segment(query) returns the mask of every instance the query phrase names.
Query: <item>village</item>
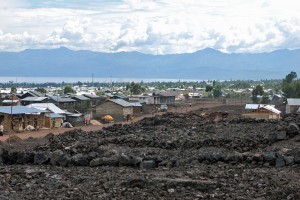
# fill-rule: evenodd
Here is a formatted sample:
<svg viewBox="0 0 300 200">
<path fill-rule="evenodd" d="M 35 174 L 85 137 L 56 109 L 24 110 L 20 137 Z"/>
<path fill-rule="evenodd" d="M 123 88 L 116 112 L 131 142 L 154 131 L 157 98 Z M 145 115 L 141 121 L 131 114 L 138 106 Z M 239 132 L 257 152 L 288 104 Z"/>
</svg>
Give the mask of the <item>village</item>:
<svg viewBox="0 0 300 200">
<path fill-rule="evenodd" d="M 63 87 L 30 88 L 18 87 L 14 87 L 7 89 L 2 88 L 1 91 L 0 121 L 4 135 L 11 132 L 18 133 L 43 129 L 51 129 L 86 126 L 131 121 L 136 117 L 159 112 L 175 111 L 198 106 L 204 108 L 208 105 L 214 104 L 215 106 L 226 105 L 237 105 L 244 106 L 244 110 L 240 112 L 241 116 L 259 119 L 280 119 L 281 113 L 292 113 L 300 111 L 300 99 L 294 98 L 283 99 L 283 92 L 279 90 L 275 92 L 268 88 L 264 90 L 264 96 L 258 95 L 253 98 L 253 92 L 256 88 L 253 86 L 249 88 L 239 89 L 214 89 L 215 82 L 208 82 L 206 87 L 166 88 L 164 90 L 154 87 L 147 87 L 147 90 L 143 88 L 137 83 L 130 84 L 141 90 L 137 92 L 133 91 L 128 92 L 128 88 L 122 86 L 110 88 L 108 87 L 99 87 L 84 85 L 67 85 Z"/>
</svg>

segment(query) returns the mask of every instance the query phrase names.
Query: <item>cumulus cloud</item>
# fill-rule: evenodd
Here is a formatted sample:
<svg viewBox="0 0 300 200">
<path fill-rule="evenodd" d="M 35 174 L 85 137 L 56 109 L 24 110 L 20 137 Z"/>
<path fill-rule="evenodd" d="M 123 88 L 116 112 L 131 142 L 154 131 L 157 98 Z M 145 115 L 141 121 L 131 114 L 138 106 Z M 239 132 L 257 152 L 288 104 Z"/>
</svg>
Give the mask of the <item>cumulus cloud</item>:
<svg viewBox="0 0 300 200">
<path fill-rule="evenodd" d="M 247 0 L 243 1 L 237 0 L 185 0 L 127 0 L 111 3 L 107 1 L 91 1 L 88 7 L 80 8 L 65 1 L 47 1 L 47 7 L 41 8 L 29 8 L 24 6 L 20 8 L 22 1 L 14 0 L 15 3 L 10 4 L 0 3 L 0 8 L 11 9 L 6 14 L 5 25 L 0 23 L 0 51 L 16 51 L 31 48 L 56 48 L 62 46 L 74 49 L 86 49 L 105 52 L 126 51 L 139 51 L 144 53 L 161 54 L 193 52 L 204 48 L 211 47 L 226 52 L 257 52 L 270 51 L 282 48 L 300 48 L 300 18 L 298 14 L 300 10 L 300 3 L 290 0 L 283 1 L 277 0 Z"/>
</svg>

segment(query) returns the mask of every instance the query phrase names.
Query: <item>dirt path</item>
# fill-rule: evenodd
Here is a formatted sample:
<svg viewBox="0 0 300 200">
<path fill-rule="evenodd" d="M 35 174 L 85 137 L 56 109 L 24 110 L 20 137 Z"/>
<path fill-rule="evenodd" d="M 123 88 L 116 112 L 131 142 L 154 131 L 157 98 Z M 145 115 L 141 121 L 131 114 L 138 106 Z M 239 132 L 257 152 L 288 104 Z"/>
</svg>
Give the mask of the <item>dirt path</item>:
<svg viewBox="0 0 300 200">
<path fill-rule="evenodd" d="M 102 129 L 104 127 L 111 126 L 114 124 L 102 124 L 104 125 L 99 125 L 95 126 L 91 125 L 71 128 L 67 128 L 47 129 L 30 132 L 18 133 L 17 136 L 22 139 L 26 139 L 31 137 L 34 138 L 40 138 L 45 136 L 50 133 L 52 133 L 56 135 L 63 133 L 70 130 L 76 129 L 80 129 L 80 128 L 85 131 L 97 131 Z M 190 107 L 191 106 L 176 108 L 172 108 L 167 111 L 169 112 L 182 113 L 186 113 L 188 112 L 197 110 L 201 108 L 208 108 L 217 107 L 223 105 L 223 104 L 216 102 L 212 103 L 200 104 L 195 104 Z M 159 113 L 150 114 L 146 114 L 139 117 L 136 117 L 133 121 L 135 122 L 143 119 L 147 117 L 152 117 L 155 115 L 161 115 L 164 113 L 162 112 L 157 112 Z M 9 137 L 9 135 L 5 135 L 1 137 L 0 136 L 0 141 L 6 141 Z M 121 124 L 131 123 L 129 122 L 121 122 Z"/>
</svg>

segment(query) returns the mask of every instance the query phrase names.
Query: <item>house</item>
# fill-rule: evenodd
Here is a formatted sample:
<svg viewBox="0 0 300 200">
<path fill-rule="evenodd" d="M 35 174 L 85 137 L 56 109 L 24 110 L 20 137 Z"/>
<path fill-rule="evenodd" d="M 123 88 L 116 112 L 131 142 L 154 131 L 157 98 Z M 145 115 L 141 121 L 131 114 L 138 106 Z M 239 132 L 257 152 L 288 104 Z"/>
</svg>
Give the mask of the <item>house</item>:
<svg viewBox="0 0 300 200">
<path fill-rule="evenodd" d="M 136 96 L 131 96 L 129 97 L 129 101 L 140 102 L 138 103 L 144 104 L 148 104 L 149 100 L 149 97 L 151 96 L 134 95 Z"/>
<path fill-rule="evenodd" d="M 74 109 L 75 107 L 75 102 L 76 102 L 75 100 L 68 97 L 54 96 L 48 96 L 49 100 L 49 102 L 53 103 L 54 104 L 60 108 L 63 109 Z"/>
<path fill-rule="evenodd" d="M 76 113 L 66 112 L 66 121 L 70 123 L 74 126 L 82 126 L 84 125 L 84 121 L 85 119 L 83 114 L 81 113 Z"/>
<path fill-rule="evenodd" d="M 258 119 L 280 119 L 280 117 L 281 111 L 275 108 L 275 105 L 257 104 L 246 104 L 245 109 L 246 113 L 242 116 Z"/>
<path fill-rule="evenodd" d="M 88 108 L 92 106 L 91 102 L 92 104 L 92 101 L 90 100 L 91 99 L 83 95 L 74 95 L 76 96 L 71 96 L 71 100 L 72 99 L 76 101 L 75 103 L 75 107 L 78 108 Z"/>
<path fill-rule="evenodd" d="M 292 98 L 288 98 L 286 104 L 286 111 L 284 112 L 289 113 L 300 112 L 300 99 Z"/>
<path fill-rule="evenodd" d="M 53 113 L 47 113 L 46 112 L 45 117 L 44 127 L 49 128 L 57 128 L 61 127 L 63 121 L 65 117 L 65 116 L 59 114 Z"/>
<path fill-rule="evenodd" d="M 96 106 L 98 106 L 101 102 L 105 102 L 106 98 L 105 100 L 105 97 L 101 97 L 97 95 L 89 94 L 84 94 L 82 95 L 90 99 L 93 107 Z"/>
<path fill-rule="evenodd" d="M 126 101 L 122 99 L 112 99 L 108 101 L 107 101 L 96 107 L 96 116 L 97 118 L 101 118 L 106 115 L 111 115 L 114 119 L 116 121 L 123 121 L 125 116 L 134 114 L 133 113 L 133 105 Z"/>
<path fill-rule="evenodd" d="M 23 99 L 27 97 L 45 97 L 45 94 L 39 93 L 41 92 L 33 91 L 29 91 L 19 97 L 22 99 Z"/>
<path fill-rule="evenodd" d="M 133 114 L 138 114 L 142 113 L 143 109 L 143 107 L 141 103 L 139 102 L 130 102 L 130 103 L 133 107 Z"/>
<path fill-rule="evenodd" d="M 0 108 L 0 123 L 4 126 L 4 130 L 7 131 L 13 130 L 14 131 L 21 131 L 25 129 L 28 125 L 35 126 L 43 127 L 44 125 L 44 115 L 45 111 L 33 108 L 31 108 L 23 106 L 3 106 L 1 107 Z"/>
<path fill-rule="evenodd" d="M 149 104 L 175 104 L 175 97 L 178 95 L 174 93 L 160 93 L 156 94 L 154 92 L 152 96 L 150 96 L 149 100 Z"/>
<path fill-rule="evenodd" d="M 46 103 L 48 101 L 48 97 L 27 97 L 23 99 L 21 99 L 21 105 L 26 106 L 33 103 Z"/>
</svg>

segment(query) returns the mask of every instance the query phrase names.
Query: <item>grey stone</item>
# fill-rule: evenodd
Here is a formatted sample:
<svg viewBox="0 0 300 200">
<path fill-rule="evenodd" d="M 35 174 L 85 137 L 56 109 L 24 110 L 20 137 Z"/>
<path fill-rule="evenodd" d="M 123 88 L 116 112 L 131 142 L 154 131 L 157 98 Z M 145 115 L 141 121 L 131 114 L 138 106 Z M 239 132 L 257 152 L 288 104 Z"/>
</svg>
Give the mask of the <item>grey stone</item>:
<svg viewBox="0 0 300 200">
<path fill-rule="evenodd" d="M 298 150 L 294 155 L 294 159 L 295 163 L 300 163 L 300 150 Z"/>
<path fill-rule="evenodd" d="M 285 156 L 284 159 L 287 166 L 290 166 L 295 164 L 295 161 L 293 156 Z"/>
<path fill-rule="evenodd" d="M 90 160 L 90 165 L 91 167 L 102 166 L 102 165 L 105 166 L 118 166 L 118 159 L 113 157 L 112 158 L 108 158 L 105 157 L 101 158 L 96 158 L 91 161 Z"/>
<path fill-rule="evenodd" d="M 71 157 L 71 164 L 78 166 L 88 166 L 89 164 L 88 156 L 81 154 L 77 154 Z"/>
<path fill-rule="evenodd" d="M 22 164 L 33 163 L 34 161 L 34 159 L 35 155 L 33 153 L 29 152 L 19 152 L 17 156 L 17 158 L 16 163 L 18 164 Z"/>
<path fill-rule="evenodd" d="M 40 165 L 41 164 L 47 164 L 45 163 L 49 162 L 50 156 L 49 158 L 49 153 L 47 152 L 37 152 L 34 157 L 34 164 Z"/>
<path fill-rule="evenodd" d="M 152 169 L 156 167 L 156 162 L 153 160 L 144 160 L 146 161 L 142 161 L 140 164 L 140 169 Z"/>
<path fill-rule="evenodd" d="M 265 161 L 271 164 L 275 164 L 276 158 L 276 153 L 274 152 L 270 152 L 265 154 L 264 153 L 263 157 Z"/>
<path fill-rule="evenodd" d="M 279 154 L 278 156 L 277 154 L 276 163 L 276 167 L 284 167 L 286 163 L 285 164 L 285 160 L 283 156 Z"/>
<path fill-rule="evenodd" d="M 286 138 L 286 134 L 287 136 L 286 131 L 278 131 L 280 132 L 276 132 L 276 139 L 279 140 L 285 140 Z"/>
<path fill-rule="evenodd" d="M 69 156 L 64 153 L 64 152 L 60 150 L 57 150 L 53 152 L 50 156 L 50 163 L 53 165 L 64 166 L 64 167 L 68 166 L 68 165 L 70 161 Z"/>
<path fill-rule="evenodd" d="M 131 165 L 132 163 L 131 158 L 125 154 L 122 153 L 118 158 L 119 164 L 121 165 L 128 166 L 126 165 Z"/>
<path fill-rule="evenodd" d="M 292 122 L 290 122 L 287 128 L 287 134 L 292 136 L 298 134 L 299 128 L 299 127 L 296 123 Z"/>
</svg>

